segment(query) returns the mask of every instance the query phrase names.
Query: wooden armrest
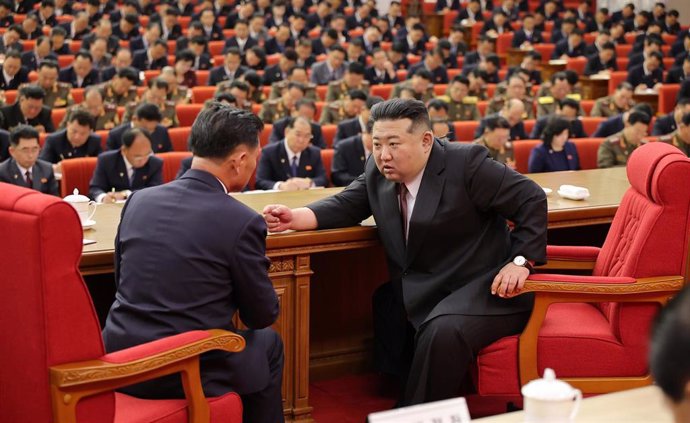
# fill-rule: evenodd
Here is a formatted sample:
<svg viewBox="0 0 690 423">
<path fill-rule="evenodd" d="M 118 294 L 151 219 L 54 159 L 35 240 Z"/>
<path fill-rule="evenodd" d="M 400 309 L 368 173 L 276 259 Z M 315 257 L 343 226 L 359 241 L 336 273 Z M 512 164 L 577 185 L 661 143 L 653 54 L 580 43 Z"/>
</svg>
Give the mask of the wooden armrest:
<svg viewBox="0 0 690 423">
<path fill-rule="evenodd" d="M 75 423 L 76 403 L 82 398 L 175 373 L 181 373 L 182 381 L 189 408 L 190 422 L 200 423 L 208 420 L 209 409 L 202 390 L 199 368 L 199 354 L 218 349 L 230 352 L 238 352 L 244 350 L 245 342 L 241 335 L 219 329 L 207 330 L 208 336 L 185 343 L 144 357 L 139 350 L 132 355 L 136 358 L 125 362 L 117 354 L 107 355 L 100 359 L 58 365 L 50 368 L 51 393 L 53 401 L 53 412 L 56 423 Z"/>
<path fill-rule="evenodd" d="M 603 298 L 609 295 L 626 295 L 675 292 L 681 289 L 683 285 L 683 276 L 663 276 L 637 279 L 631 278 L 620 278 L 585 276 L 572 276 L 558 275 L 558 278 L 549 278 L 550 275 L 534 275 L 526 281 L 523 292 L 551 293 L 551 299 L 556 299 L 559 295 L 571 302 L 574 296 L 593 295 L 602 297 L 591 301 L 625 301 L 618 299 Z M 589 300 L 581 300 L 585 302 Z"/>
</svg>

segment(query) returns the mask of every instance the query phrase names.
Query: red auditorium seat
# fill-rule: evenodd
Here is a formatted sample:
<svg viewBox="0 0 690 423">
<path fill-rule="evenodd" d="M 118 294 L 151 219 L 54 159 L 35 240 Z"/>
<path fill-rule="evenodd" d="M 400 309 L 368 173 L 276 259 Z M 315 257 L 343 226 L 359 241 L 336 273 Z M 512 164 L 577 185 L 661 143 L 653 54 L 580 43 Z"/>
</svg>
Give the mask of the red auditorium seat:
<svg viewBox="0 0 690 423">
<path fill-rule="evenodd" d="M 64 118 L 66 114 L 66 108 L 54 108 L 56 109 L 51 109 L 51 119 L 56 130 L 58 130 L 60 124 Z"/>
<path fill-rule="evenodd" d="M 203 104 L 181 104 L 176 106 L 176 111 L 178 118 L 180 127 L 188 126 L 192 126 L 193 123 L 196 117 L 203 107 Z"/>
<path fill-rule="evenodd" d="M 209 75 L 209 71 L 207 70 L 200 70 L 195 72 L 197 79 L 197 86 L 206 86 L 208 82 Z"/>
<path fill-rule="evenodd" d="M 566 69 L 573 70 L 580 75 L 584 75 L 584 70 L 588 59 L 585 57 L 575 57 L 571 58 L 567 58 Z"/>
<path fill-rule="evenodd" d="M 517 171 L 524 174 L 528 173 L 528 162 L 530 154 L 533 148 L 542 144 L 542 140 L 520 140 L 512 142 L 516 167 Z"/>
<path fill-rule="evenodd" d="M 555 44 L 547 43 L 540 44 L 534 44 L 534 50 L 541 54 L 542 60 L 543 63 L 547 63 L 551 58 L 552 54 L 555 49 Z"/>
<path fill-rule="evenodd" d="M 87 157 L 83 158 L 66 159 L 61 162 L 62 172 L 62 179 L 60 184 L 61 188 L 61 196 L 64 197 L 72 193 L 75 188 L 82 194 L 88 196 L 89 190 L 89 184 L 96 166 L 97 161 L 97 157 Z"/>
<path fill-rule="evenodd" d="M 85 89 L 83 88 L 72 88 L 70 92 L 76 104 L 82 103 L 84 100 L 84 93 Z"/>
<path fill-rule="evenodd" d="M 580 165 L 582 170 L 593 169 L 598 169 L 597 160 L 597 155 L 599 146 L 604 140 L 604 138 L 580 138 L 578 139 L 571 139 L 577 148 Z"/>
<path fill-rule="evenodd" d="M 507 55 L 508 51 L 511 47 L 513 38 L 513 32 L 509 32 L 507 33 L 499 34 L 496 40 L 496 44 L 495 49 L 496 53 L 500 58 L 504 59 Z"/>
<path fill-rule="evenodd" d="M 213 98 L 216 88 L 215 86 L 203 86 L 199 85 L 192 88 L 192 103 L 200 104 L 204 104 L 205 101 Z"/>
<path fill-rule="evenodd" d="M 260 143 L 261 147 L 263 147 L 269 144 L 270 135 L 272 131 L 272 124 L 264 124 L 264 127 L 262 131 L 259 136 Z"/>
<path fill-rule="evenodd" d="M 475 131 L 479 125 L 479 121 L 453 121 L 455 136 L 457 141 L 472 141 L 475 139 L 474 134 Z"/>
<path fill-rule="evenodd" d="M 603 117 L 592 117 L 586 116 L 580 118 L 583 128 L 584 132 L 589 136 L 595 132 L 600 123 L 607 119 Z"/>
<path fill-rule="evenodd" d="M 168 131 L 171 141 L 173 147 L 173 151 L 182 152 L 189 151 L 188 144 L 189 136 L 192 128 L 187 126 L 183 127 L 169 128 Z"/>
<path fill-rule="evenodd" d="M 525 132 L 525 133 L 529 135 L 532 131 L 536 122 L 536 120 L 534 119 L 527 119 L 523 121 Z"/>
<path fill-rule="evenodd" d="M 372 96 L 379 96 L 386 100 L 389 99 L 391 93 L 393 88 L 393 84 L 380 84 L 378 85 L 374 85 L 370 87 L 370 91 Z"/>
<path fill-rule="evenodd" d="M 143 72 L 144 76 L 144 84 L 146 85 L 148 84 L 150 80 L 154 79 L 160 76 L 161 71 L 157 69 L 158 70 L 147 70 Z"/>
<path fill-rule="evenodd" d="M 100 131 L 95 131 L 95 134 L 99 136 L 101 140 L 101 146 L 104 151 L 107 149 L 107 139 L 109 134 L 109 130 L 98 130 Z"/>
<path fill-rule="evenodd" d="M 621 83 L 626 81 L 628 74 L 628 72 L 620 71 L 616 71 L 611 73 L 611 76 L 609 80 L 609 93 L 613 93 L 618 85 Z"/>
<path fill-rule="evenodd" d="M 225 41 L 210 41 L 209 43 L 208 41 L 208 46 L 209 52 L 211 56 L 222 55 L 225 44 Z"/>
<path fill-rule="evenodd" d="M 324 125 L 321 127 L 322 135 L 326 144 L 327 148 L 333 148 L 334 140 L 335 135 L 337 131 L 337 125 Z"/>
<path fill-rule="evenodd" d="M 596 100 L 582 100 L 581 99 L 580 104 L 585 114 L 585 116 L 589 116 L 594 106 L 594 104 Z"/>
<path fill-rule="evenodd" d="M 166 183 L 174 180 L 180 168 L 181 163 L 186 157 L 191 157 L 192 153 L 188 151 L 174 151 L 170 152 L 159 153 L 155 155 L 163 160 L 163 182 Z"/>
<path fill-rule="evenodd" d="M 688 273 L 687 263 L 688 249 L 687 235 L 690 222 L 690 185 L 676 182 L 690 178 L 690 160 L 677 149 L 665 143 L 651 143 L 638 148 L 631 156 L 627 166 L 627 175 L 631 185 L 622 200 L 602 247 L 548 246 L 547 251 L 548 264 L 543 271 L 570 269 L 591 270 L 591 276 L 538 273 L 530 276 L 523 292 L 535 292 L 535 304 L 529 322 L 521 335 L 503 338 L 480 351 L 477 362 L 476 389 L 481 397 L 502 396 L 503 400 L 521 402 L 520 387 L 539 377 L 547 367 L 552 368 L 559 377 L 587 394 L 605 393 L 652 384 L 647 358 L 651 323 L 659 307 L 681 288 Z"/>
<path fill-rule="evenodd" d="M 658 101 L 658 110 L 659 114 L 667 114 L 673 111 L 674 107 L 675 109 L 677 95 L 680 90 L 680 84 L 663 84 L 659 92 Z"/>
<path fill-rule="evenodd" d="M 316 88 L 317 100 L 320 101 L 326 101 L 326 97 L 328 88 L 328 85 L 317 85 Z"/>
<path fill-rule="evenodd" d="M 58 64 L 61 69 L 67 67 L 71 65 L 74 59 L 74 55 L 59 55 L 58 58 Z"/>
<path fill-rule="evenodd" d="M 321 149 L 321 156 L 322 162 L 327 174 L 328 184 L 331 185 L 331 169 L 334 152 L 334 149 L 329 148 L 325 149 Z"/>
</svg>

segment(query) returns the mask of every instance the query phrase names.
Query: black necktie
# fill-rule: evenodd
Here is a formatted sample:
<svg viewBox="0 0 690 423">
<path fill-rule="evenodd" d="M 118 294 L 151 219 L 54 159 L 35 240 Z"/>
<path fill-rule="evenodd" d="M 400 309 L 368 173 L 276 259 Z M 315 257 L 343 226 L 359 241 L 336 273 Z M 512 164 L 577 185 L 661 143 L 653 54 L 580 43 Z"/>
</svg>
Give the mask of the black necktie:
<svg viewBox="0 0 690 423">
<path fill-rule="evenodd" d="M 402 220 L 403 236 L 407 243 L 408 223 L 407 217 L 408 215 L 408 208 L 407 197 L 408 190 L 404 183 L 400 183 L 398 189 L 399 187 L 400 204 L 401 216 Z"/>
<path fill-rule="evenodd" d="M 30 188 L 34 186 L 33 185 L 30 171 L 28 169 L 25 173 L 26 182 L 28 187 Z"/>
</svg>

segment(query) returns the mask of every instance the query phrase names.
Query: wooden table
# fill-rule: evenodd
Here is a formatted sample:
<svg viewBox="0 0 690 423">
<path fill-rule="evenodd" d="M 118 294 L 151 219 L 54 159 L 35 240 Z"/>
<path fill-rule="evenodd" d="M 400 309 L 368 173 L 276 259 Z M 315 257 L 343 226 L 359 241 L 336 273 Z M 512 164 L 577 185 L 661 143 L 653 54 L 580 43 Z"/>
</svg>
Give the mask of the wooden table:
<svg viewBox="0 0 690 423">
<path fill-rule="evenodd" d="M 566 70 L 566 64 L 563 60 L 557 59 L 547 61 L 541 64 L 541 69 L 542 81 L 548 81 L 551 79 L 552 75 L 558 72 Z"/>
<path fill-rule="evenodd" d="M 441 13 L 433 13 L 427 14 L 423 13 L 421 17 L 423 22 L 427 29 L 427 33 L 432 36 L 436 36 L 438 39 L 445 37 L 444 30 L 444 24 L 445 14 Z"/>
<path fill-rule="evenodd" d="M 633 96 L 633 100 L 638 103 L 647 103 L 652 109 L 655 116 L 658 111 L 658 106 L 659 96 L 657 92 L 651 91 L 647 91 L 641 92 L 635 91 Z"/>
<path fill-rule="evenodd" d="M 527 50 L 519 48 L 509 48 L 507 52 L 506 63 L 508 67 L 515 67 L 520 66 L 523 60 L 526 55 L 532 52 L 532 50 Z"/>
<path fill-rule="evenodd" d="M 665 405 L 663 394 L 659 388 L 655 386 L 641 388 L 588 398 L 583 401 L 574 423 L 673 423 L 673 418 L 671 413 Z M 485 423 L 524 423 L 525 413 L 521 411 L 479 419 L 473 421 Z"/>
<path fill-rule="evenodd" d="M 285 346 L 285 363 L 283 389 L 285 414 L 288 421 L 311 421 L 308 390 L 310 369 L 324 375 L 337 369 L 360 369 L 371 352 L 371 322 L 370 295 L 377 284 L 388 279 L 384 255 L 374 226 L 359 226 L 334 230 L 295 232 L 269 235 L 267 239 L 267 255 L 272 261 L 269 272 L 281 302 L 281 313 L 274 327 L 282 335 Z M 548 199 L 549 213 L 549 229 L 593 225 L 611 222 L 623 194 L 629 186 L 624 167 L 573 172 L 562 172 L 528 175 L 542 186 L 554 190 Z M 122 205 L 98 205 L 94 219 L 97 223 L 94 229 L 85 231 L 85 238 L 97 240 L 95 244 L 85 246 L 80 267 L 84 275 L 113 272 L 113 245 Z M 339 192 L 341 187 L 297 192 L 238 193 L 235 197 L 259 213 L 266 204 L 281 203 L 293 207 L 298 207 Z M 588 187 L 592 196 L 583 202 L 561 199 L 555 192 L 562 183 Z M 312 310 L 317 318 L 309 319 Z M 317 340 L 310 339 L 313 331 Z"/>
<path fill-rule="evenodd" d="M 582 95 L 583 99 L 588 100 L 595 100 L 599 98 L 605 97 L 609 95 L 608 92 L 609 78 L 592 76 L 594 77 L 581 76 L 579 80 L 582 88 Z"/>
</svg>

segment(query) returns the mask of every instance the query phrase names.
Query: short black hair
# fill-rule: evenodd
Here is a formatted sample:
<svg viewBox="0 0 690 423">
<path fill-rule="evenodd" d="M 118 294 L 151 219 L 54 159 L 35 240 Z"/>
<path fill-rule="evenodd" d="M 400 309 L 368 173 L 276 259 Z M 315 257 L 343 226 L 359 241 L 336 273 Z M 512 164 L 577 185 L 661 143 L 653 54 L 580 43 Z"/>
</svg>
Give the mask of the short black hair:
<svg viewBox="0 0 690 423">
<path fill-rule="evenodd" d="M 39 132 L 33 127 L 29 125 L 24 124 L 20 124 L 13 129 L 10 134 L 10 144 L 15 147 L 19 144 L 20 139 L 36 139 L 37 143 L 39 142 Z"/>
<path fill-rule="evenodd" d="M 15 58 L 19 60 L 21 60 L 21 53 L 17 50 L 12 48 L 12 49 L 7 50 L 5 54 L 5 60 L 8 58 Z"/>
<path fill-rule="evenodd" d="M 570 122 L 566 119 L 562 117 L 554 115 L 548 118 L 547 123 L 542 133 L 541 137 L 546 147 L 549 148 L 551 147 L 554 136 L 561 134 L 565 130 L 570 130 Z"/>
<path fill-rule="evenodd" d="M 254 71 L 250 71 L 248 72 L 247 72 L 242 75 L 242 79 L 252 86 L 255 87 L 260 87 L 262 83 L 262 79 L 260 75 Z"/>
<path fill-rule="evenodd" d="M 37 85 L 30 84 L 20 88 L 19 91 L 19 97 L 22 97 L 30 99 L 38 99 L 42 100 L 45 98 L 46 94 L 45 90 L 41 87 Z"/>
<path fill-rule="evenodd" d="M 615 52 L 615 45 L 614 43 L 609 41 L 610 42 L 605 42 L 601 47 L 602 50 L 614 50 Z"/>
<path fill-rule="evenodd" d="M 139 82 L 139 75 L 137 71 L 132 67 L 125 67 L 120 69 L 119 69 L 116 75 L 119 78 L 125 78 L 136 84 L 137 83 Z"/>
<path fill-rule="evenodd" d="M 663 61 L 663 56 L 661 52 L 659 51 L 654 51 L 649 54 L 648 58 L 656 58 L 661 64 Z"/>
<path fill-rule="evenodd" d="M 366 70 L 364 65 L 359 62 L 355 61 L 350 63 L 349 64 L 347 70 L 348 72 L 353 74 L 364 75 Z"/>
<path fill-rule="evenodd" d="M 75 56 L 75 60 L 78 58 L 88 59 L 91 62 L 93 62 L 93 57 L 89 52 L 84 50 L 80 50 Z"/>
<path fill-rule="evenodd" d="M 421 126 L 425 130 L 431 130 L 431 124 L 427 108 L 423 102 L 418 100 L 396 98 L 379 103 L 372 107 L 369 120 L 366 124 L 370 133 L 376 121 L 385 121 L 411 119 L 411 124 L 406 131 L 409 133 L 413 132 L 416 128 Z"/>
<path fill-rule="evenodd" d="M 378 96 L 368 96 L 367 100 L 366 101 L 366 109 L 371 110 L 375 105 L 384 101 L 385 101 L 382 97 Z"/>
<path fill-rule="evenodd" d="M 637 123 L 642 123 L 648 126 L 651 121 L 651 116 L 648 114 L 644 112 L 634 110 L 629 113 L 628 118 L 628 122 L 631 126 Z"/>
<path fill-rule="evenodd" d="M 449 104 L 444 101 L 440 99 L 431 99 L 427 104 L 427 108 L 430 109 L 442 109 L 446 111 L 446 113 L 449 109 Z"/>
<path fill-rule="evenodd" d="M 58 26 L 51 28 L 50 34 L 51 38 L 53 36 L 61 36 L 66 37 L 67 33 L 65 29 L 62 27 Z"/>
<path fill-rule="evenodd" d="M 361 100 L 365 102 L 366 102 L 368 97 L 366 92 L 362 90 L 357 89 L 353 89 L 348 91 L 348 97 L 352 100 Z"/>
<path fill-rule="evenodd" d="M 230 55 L 238 56 L 241 57 L 241 53 L 238 47 L 231 47 L 227 49 L 226 49 L 224 53 L 225 56 Z"/>
<path fill-rule="evenodd" d="M 236 88 L 247 93 L 248 93 L 250 89 L 249 84 L 243 81 L 237 80 L 233 80 L 231 84 L 230 85 L 230 89 L 235 88 Z"/>
<path fill-rule="evenodd" d="M 690 289 L 686 286 L 680 293 L 670 300 L 666 307 L 662 309 L 653 322 L 649 360 L 651 373 L 661 390 L 676 403 L 683 401 L 686 396 L 685 388 L 690 379 L 690 360 L 687 359 L 690 354 Z"/>
<path fill-rule="evenodd" d="M 220 102 L 225 102 L 230 103 L 237 104 L 237 100 L 235 96 L 227 92 L 218 92 L 220 93 L 216 93 L 213 97 L 213 100 Z"/>
<path fill-rule="evenodd" d="M 456 82 L 464 85 L 469 87 L 470 83 L 468 78 L 466 76 L 459 74 L 460 75 L 456 75 L 451 82 L 451 85 Z"/>
<path fill-rule="evenodd" d="M 428 81 L 433 81 L 433 77 L 432 73 L 428 70 L 424 68 L 420 68 L 415 71 L 415 72 L 413 76 L 417 76 L 422 78 Z"/>
<path fill-rule="evenodd" d="M 304 97 L 300 99 L 295 103 L 295 109 L 298 109 L 303 106 L 306 106 L 312 109 L 312 110 L 316 110 L 316 104 L 314 100 Z"/>
<path fill-rule="evenodd" d="M 282 56 L 286 58 L 288 60 L 295 62 L 299 59 L 299 57 L 296 51 L 292 48 L 287 48 L 284 52 Z"/>
<path fill-rule="evenodd" d="M 151 143 L 151 137 L 150 133 L 146 130 L 142 128 L 133 128 L 135 127 L 127 129 L 122 136 L 122 145 L 127 148 L 131 147 L 134 141 L 137 137 L 141 135 L 147 138 Z"/>
<path fill-rule="evenodd" d="M 149 79 L 148 88 L 150 89 L 152 88 L 163 89 L 167 91 L 169 89 L 169 85 L 167 81 L 160 77 L 158 77 L 150 80 Z"/>
<path fill-rule="evenodd" d="M 69 115 L 67 123 L 71 123 L 75 121 L 82 126 L 88 126 L 91 130 L 95 129 L 96 123 L 94 117 L 90 113 L 83 109 L 79 108 L 75 108 Z"/>
<path fill-rule="evenodd" d="M 634 106 L 633 107 L 633 111 L 640 111 L 650 116 L 654 115 L 653 109 L 651 107 L 648 103 L 638 103 Z"/>
<path fill-rule="evenodd" d="M 578 111 L 580 107 L 580 103 L 576 100 L 568 97 L 562 98 L 564 99 L 559 100 L 558 104 L 561 110 L 565 107 L 569 107 L 577 111 Z"/>
<path fill-rule="evenodd" d="M 191 50 L 187 49 L 183 49 L 185 50 L 177 51 L 175 59 L 175 63 L 182 61 L 187 62 L 194 62 L 195 60 L 195 56 L 194 54 Z"/>
<path fill-rule="evenodd" d="M 138 24 L 139 20 L 137 15 L 132 13 L 128 13 L 122 17 L 122 19 L 132 25 L 134 25 Z"/>
<path fill-rule="evenodd" d="M 42 68 L 46 67 L 59 71 L 59 66 L 57 62 L 53 60 L 43 60 L 38 67 L 39 72 Z"/>
<path fill-rule="evenodd" d="M 213 101 L 200 112 L 193 124 L 190 135 L 190 144 L 193 154 L 200 157 L 222 159 L 226 157 L 240 145 L 245 145 L 251 148 L 256 148 L 259 144 L 259 135 L 263 128 L 263 122 L 252 112 L 230 107 L 219 102 Z"/>
<path fill-rule="evenodd" d="M 485 131 L 492 131 L 498 129 L 509 129 L 511 128 L 510 124 L 508 120 L 502 116 L 496 114 L 486 117 L 484 120 L 484 127 Z"/>
<path fill-rule="evenodd" d="M 154 104 L 150 103 L 143 103 L 138 106 L 135 110 L 134 116 L 138 119 L 160 122 L 163 118 L 160 110 L 158 106 Z"/>
<path fill-rule="evenodd" d="M 347 54 L 345 49 L 341 46 L 341 45 L 335 44 L 329 48 L 329 53 L 333 51 L 337 51 L 342 53 L 346 55 Z"/>
</svg>

